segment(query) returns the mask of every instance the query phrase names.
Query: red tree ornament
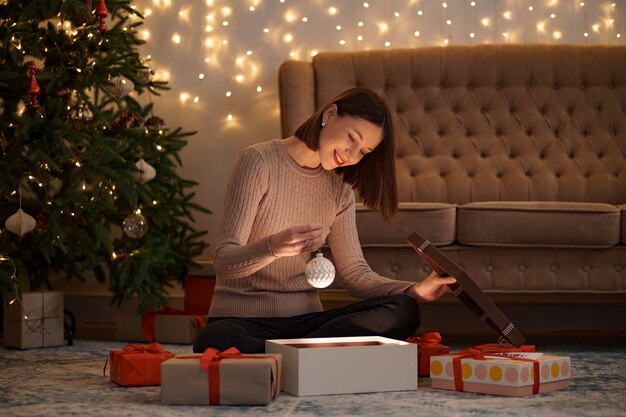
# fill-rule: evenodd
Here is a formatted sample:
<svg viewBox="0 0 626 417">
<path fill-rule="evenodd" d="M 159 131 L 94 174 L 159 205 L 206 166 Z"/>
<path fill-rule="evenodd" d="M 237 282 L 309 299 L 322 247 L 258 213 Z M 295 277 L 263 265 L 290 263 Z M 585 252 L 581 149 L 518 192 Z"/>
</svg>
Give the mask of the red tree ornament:
<svg viewBox="0 0 626 417">
<path fill-rule="evenodd" d="M 31 99 L 31 107 L 36 110 L 38 110 L 40 106 L 38 101 L 38 97 L 40 93 L 40 88 L 38 84 L 35 76 L 36 72 L 36 64 L 31 60 L 28 64 L 30 79 L 27 89 L 27 92 Z"/>
<path fill-rule="evenodd" d="M 98 7 L 97 5 L 96 11 L 96 15 L 98 19 L 98 28 L 97 28 L 99 33 L 102 34 L 106 31 L 105 19 L 108 15 L 108 11 L 106 7 L 105 0 L 99 0 Z"/>
</svg>

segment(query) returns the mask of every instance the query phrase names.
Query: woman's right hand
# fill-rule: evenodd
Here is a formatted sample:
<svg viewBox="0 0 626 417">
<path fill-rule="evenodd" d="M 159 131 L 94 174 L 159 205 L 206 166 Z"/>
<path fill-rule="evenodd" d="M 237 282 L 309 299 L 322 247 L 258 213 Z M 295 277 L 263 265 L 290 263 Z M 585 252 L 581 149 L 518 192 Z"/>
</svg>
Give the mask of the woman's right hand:
<svg viewBox="0 0 626 417">
<path fill-rule="evenodd" d="M 294 226 L 270 236 L 269 241 L 270 249 L 273 255 L 277 257 L 292 256 L 303 253 L 313 252 L 319 249 L 323 244 L 323 226 L 320 224 L 311 224 L 307 225 Z"/>
</svg>

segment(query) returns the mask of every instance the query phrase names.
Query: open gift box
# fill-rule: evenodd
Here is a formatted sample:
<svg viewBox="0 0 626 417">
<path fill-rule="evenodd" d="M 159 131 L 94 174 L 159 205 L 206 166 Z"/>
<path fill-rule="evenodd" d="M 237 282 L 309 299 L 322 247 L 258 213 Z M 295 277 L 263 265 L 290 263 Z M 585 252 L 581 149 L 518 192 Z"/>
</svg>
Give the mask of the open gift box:
<svg viewBox="0 0 626 417">
<path fill-rule="evenodd" d="M 417 345 L 392 339 L 375 336 L 366 336 L 362 337 L 350 337 L 266 340 L 266 353 L 282 354 L 284 366 L 282 390 L 297 396 L 322 395 L 390 391 L 417 390 Z"/>
<path fill-rule="evenodd" d="M 505 354 L 483 354 L 476 350 L 469 348 L 470 353 L 464 352 L 457 354 L 435 356 L 431 357 L 431 376 L 432 388 L 508 396 L 524 396 L 568 388 L 571 373 L 569 357 L 538 354 L 509 353 L 510 357 Z"/>
</svg>

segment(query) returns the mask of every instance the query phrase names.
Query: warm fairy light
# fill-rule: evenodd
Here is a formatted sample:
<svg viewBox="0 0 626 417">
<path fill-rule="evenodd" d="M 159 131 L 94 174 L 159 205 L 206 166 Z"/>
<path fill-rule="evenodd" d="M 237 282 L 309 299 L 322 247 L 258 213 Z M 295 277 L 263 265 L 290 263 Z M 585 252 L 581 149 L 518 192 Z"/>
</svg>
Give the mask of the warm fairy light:
<svg viewBox="0 0 626 417">
<path fill-rule="evenodd" d="M 532 12 L 534 10 L 533 6 L 529 6 L 528 9 L 528 10 Z"/>
<path fill-rule="evenodd" d="M 142 30 L 140 33 L 141 40 L 142 39 L 147 41 L 150 37 L 150 31 L 148 30 Z"/>
<path fill-rule="evenodd" d="M 79 161 L 76 161 L 75 164 L 76 167 L 81 167 L 81 165 Z"/>
<path fill-rule="evenodd" d="M 228 114 L 227 116 L 227 120 L 230 121 L 232 121 L 234 117 L 233 116 L 232 114 Z"/>
<path fill-rule="evenodd" d="M 397 18 L 401 17 L 400 16 L 400 13 L 398 12 L 394 12 L 394 16 Z"/>
<path fill-rule="evenodd" d="M 441 4 L 443 8 L 447 8 L 448 6 L 446 2 L 444 2 Z"/>
<path fill-rule="evenodd" d="M 469 37 L 473 39 L 474 37 L 475 39 L 475 33 L 471 32 L 469 35 Z"/>
<path fill-rule="evenodd" d="M 285 20 L 288 22 L 292 22 L 296 20 L 297 19 L 297 15 L 292 11 L 289 11 L 285 13 Z"/>
<path fill-rule="evenodd" d="M 503 13 L 503 17 L 508 20 L 510 20 L 512 16 L 510 11 L 506 11 Z"/>
<path fill-rule="evenodd" d="M 338 9 L 335 7 L 331 7 L 328 9 L 328 13 L 331 15 L 336 15 L 338 13 Z"/>
<path fill-rule="evenodd" d="M 335 27 L 337 31 L 340 31 L 342 29 L 341 25 L 338 25 Z"/>
<path fill-rule="evenodd" d="M 594 24 L 593 26 L 592 24 L 592 29 L 596 32 L 598 32 L 600 27 L 600 25 L 598 24 Z"/>
<path fill-rule="evenodd" d="M 270 29 L 269 31 L 269 28 L 264 28 L 263 31 L 265 33 L 269 33 Z"/>
<path fill-rule="evenodd" d="M 239 83 L 242 83 L 244 80 L 245 79 L 243 75 L 239 74 L 235 76 L 235 80 Z"/>
<path fill-rule="evenodd" d="M 230 16 L 232 13 L 232 9 L 229 7 L 223 7 L 222 10 L 222 15 L 225 17 Z"/>
<path fill-rule="evenodd" d="M 232 96 L 232 92 L 231 91 L 227 91 L 225 94 L 226 97 L 230 97 Z"/>
<path fill-rule="evenodd" d="M 390 47 L 391 45 L 392 44 L 388 41 L 387 40 L 384 44 L 385 47 Z"/>
<path fill-rule="evenodd" d="M 484 26 L 489 26 L 490 24 L 490 19 L 486 17 L 481 20 L 481 24 Z"/>
<path fill-rule="evenodd" d="M 388 31 L 388 24 L 384 22 L 380 22 L 378 25 L 380 34 L 381 33 L 384 33 Z"/>
<path fill-rule="evenodd" d="M 308 20 L 308 18 L 306 17 L 302 17 L 301 21 L 306 23 Z"/>
<path fill-rule="evenodd" d="M 189 94 L 185 92 L 181 92 L 179 97 L 181 102 L 184 104 L 189 98 Z"/>
<path fill-rule="evenodd" d="M 508 38 L 509 35 L 508 32 L 503 32 L 502 35 L 505 39 Z"/>
<path fill-rule="evenodd" d="M 157 200 L 153 200 L 152 204 L 153 202 L 153 205 L 157 205 L 158 204 Z"/>
<path fill-rule="evenodd" d="M 293 35 L 289 33 L 288 33 L 283 36 L 283 38 L 284 42 L 289 43 L 293 41 Z"/>
<path fill-rule="evenodd" d="M 198 96 L 195 96 L 193 100 L 194 103 L 198 103 L 199 101 L 200 100 Z"/>
<path fill-rule="evenodd" d="M 446 45 L 450 44 L 449 43 L 449 39 L 447 38 L 445 39 L 444 39 L 443 43 Z"/>
<path fill-rule="evenodd" d="M 588 38 L 589 37 L 589 33 L 588 32 L 584 32 L 584 34 L 583 34 L 585 38 Z"/>
<path fill-rule="evenodd" d="M 172 41 L 176 44 L 180 44 L 181 40 L 181 38 L 179 34 L 178 33 L 174 33 L 172 36 Z"/>
<path fill-rule="evenodd" d="M 423 15 L 423 11 L 422 10 L 418 10 L 417 13 L 420 17 L 421 16 Z"/>
<path fill-rule="evenodd" d="M 363 40 L 363 36 L 362 35 L 358 35 L 356 39 L 359 41 L 362 41 Z"/>
<path fill-rule="evenodd" d="M 144 14 L 145 17 L 147 17 L 151 15 L 152 14 L 152 10 L 150 9 L 146 9 L 143 14 Z"/>
<path fill-rule="evenodd" d="M 452 23 L 452 22 L 449 18 L 447 21 L 446 19 L 446 24 L 449 25 L 453 24 Z"/>
<path fill-rule="evenodd" d="M 555 19 L 556 18 L 556 14 L 555 13 L 551 13 L 550 16 L 550 18 Z"/>
<path fill-rule="evenodd" d="M 559 39 L 561 39 L 562 35 L 563 34 L 559 31 L 555 31 L 554 33 L 553 31 L 553 37 L 558 40 Z"/>
<path fill-rule="evenodd" d="M 222 26 L 226 27 L 227 26 L 229 25 L 229 21 L 226 20 L 222 22 Z"/>
<path fill-rule="evenodd" d="M 318 53 L 318 51 L 316 50 L 312 50 L 310 53 L 311 56 L 313 57 L 317 55 Z"/>
<path fill-rule="evenodd" d="M 364 9 L 365 8 L 369 8 L 369 3 L 365 2 L 363 4 Z"/>
<path fill-rule="evenodd" d="M 541 21 L 542 22 L 537 23 L 536 27 L 539 32 L 544 32 L 545 30 L 545 22 Z"/>
<path fill-rule="evenodd" d="M 414 34 L 415 37 L 419 37 L 420 35 L 420 31 L 415 31 Z"/>
<path fill-rule="evenodd" d="M 585 5 L 585 3 L 581 1 L 580 4 L 579 2 L 580 7 L 584 7 Z"/>
<path fill-rule="evenodd" d="M 339 43 L 342 47 L 343 46 L 346 44 L 346 41 L 342 39 L 342 40 L 339 41 Z"/>
<path fill-rule="evenodd" d="M 256 89 L 257 92 L 260 93 L 264 90 L 263 89 L 261 86 L 257 86 Z"/>
<path fill-rule="evenodd" d="M 362 27 L 364 26 L 364 22 L 360 21 L 357 23 L 357 26 Z"/>
<path fill-rule="evenodd" d="M 249 9 L 251 12 L 255 11 L 255 7 L 254 6 L 250 6 Z"/>
<path fill-rule="evenodd" d="M 201 72 L 198 76 L 198 78 L 202 80 L 203 78 L 204 80 L 205 75 L 202 73 Z"/>
<path fill-rule="evenodd" d="M 253 51 L 249 50 L 246 52 L 247 57 L 248 56 L 249 56 L 253 55 Z"/>
<path fill-rule="evenodd" d="M 474 7 L 476 6 L 476 2 L 475 1 L 471 1 L 470 4 L 473 8 Z"/>
</svg>

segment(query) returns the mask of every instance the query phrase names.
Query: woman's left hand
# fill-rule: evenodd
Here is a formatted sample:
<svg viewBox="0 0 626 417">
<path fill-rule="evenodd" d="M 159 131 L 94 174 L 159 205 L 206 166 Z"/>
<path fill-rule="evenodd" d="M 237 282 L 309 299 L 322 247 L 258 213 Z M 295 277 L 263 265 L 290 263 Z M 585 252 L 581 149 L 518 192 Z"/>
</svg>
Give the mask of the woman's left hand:
<svg viewBox="0 0 626 417">
<path fill-rule="evenodd" d="M 435 300 L 451 290 L 447 285 L 456 283 L 456 279 L 454 277 L 446 276 L 441 276 L 433 271 L 429 276 L 422 281 L 413 285 L 406 290 L 406 294 L 410 296 L 418 302 L 429 302 Z"/>
</svg>

